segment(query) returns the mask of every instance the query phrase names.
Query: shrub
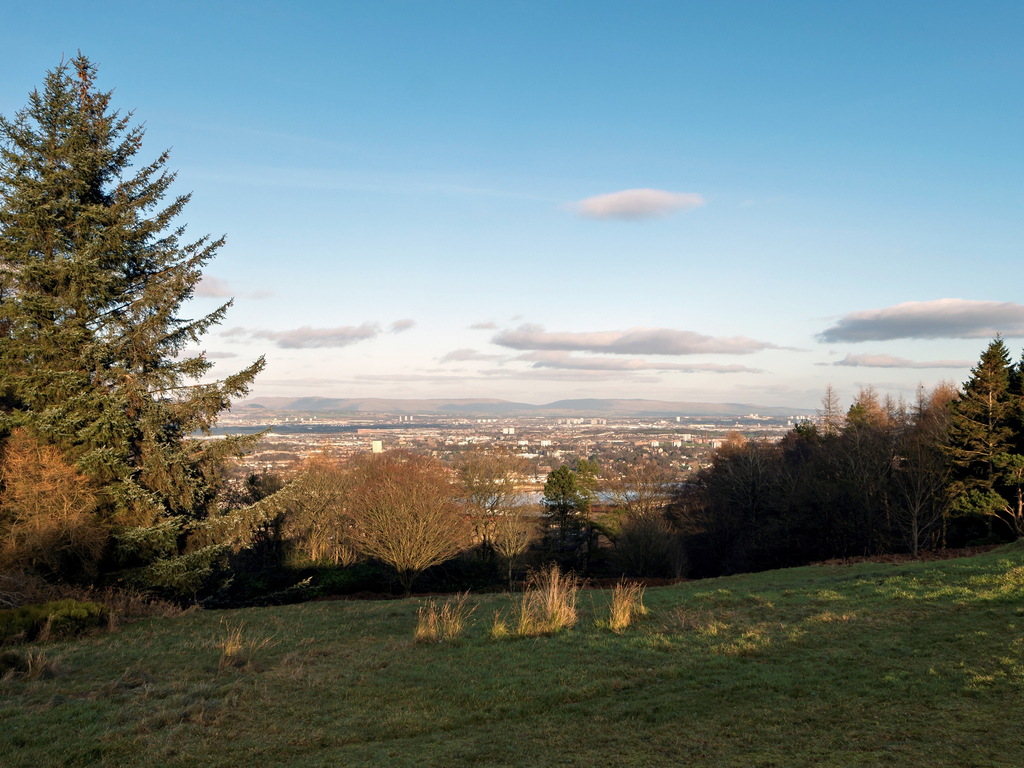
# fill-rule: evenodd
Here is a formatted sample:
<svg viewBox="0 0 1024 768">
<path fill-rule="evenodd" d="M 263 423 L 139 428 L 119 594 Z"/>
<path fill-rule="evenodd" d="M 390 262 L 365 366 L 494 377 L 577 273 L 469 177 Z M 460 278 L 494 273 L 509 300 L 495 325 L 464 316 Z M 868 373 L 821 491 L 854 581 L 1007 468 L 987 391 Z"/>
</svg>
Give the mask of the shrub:
<svg viewBox="0 0 1024 768">
<path fill-rule="evenodd" d="M 60 637 L 70 637 L 79 635 L 91 629 L 102 627 L 108 623 L 109 612 L 106 606 L 92 602 L 82 602 L 74 600 L 61 600 L 40 604 L 30 604 L 14 609 L 0 610 L 0 642 L 13 642 L 38 640 L 43 641 Z"/>
<path fill-rule="evenodd" d="M 469 618 L 475 609 L 475 604 L 471 609 L 467 604 L 469 592 L 465 592 L 439 606 L 433 599 L 419 608 L 415 642 L 431 642 L 451 641 L 460 638 L 467 627 Z"/>
</svg>

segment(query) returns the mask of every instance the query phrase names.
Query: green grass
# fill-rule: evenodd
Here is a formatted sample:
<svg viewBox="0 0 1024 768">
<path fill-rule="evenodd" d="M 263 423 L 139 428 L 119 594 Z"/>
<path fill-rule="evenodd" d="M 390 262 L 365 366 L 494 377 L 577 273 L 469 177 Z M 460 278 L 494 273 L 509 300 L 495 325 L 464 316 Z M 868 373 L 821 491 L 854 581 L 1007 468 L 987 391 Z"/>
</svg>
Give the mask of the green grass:
<svg viewBox="0 0 1024 768">
<path fill-rule="evenodd" d="M 32 679 L 12 677 L 0 683 L 0 765 L 360 766 L 574 765 L 843 766 L 1024 765 L 1024 547 L 1015 545 L 970 559 L 900 565 L 872 564 L 792 569 L 646 590 L 647 615 L 620 635 L 607 630 L 609 593 L 582 592 L 578 625 L 551 637 L 495 641 L 488 638 L 495 609 L 508 609 L 507 596 L 480 596 L 473 624 L 460 642 L 414 643 L 419 599 L 379 603 L 327 602 L 225 612 L 210 611 L 138 622 L 111 634 L 18 649 L 44 654 L 58 671 Z M 232 663 L 222 663 L 226 641 L 239 626 L 244 650 Z"/>
</svg>

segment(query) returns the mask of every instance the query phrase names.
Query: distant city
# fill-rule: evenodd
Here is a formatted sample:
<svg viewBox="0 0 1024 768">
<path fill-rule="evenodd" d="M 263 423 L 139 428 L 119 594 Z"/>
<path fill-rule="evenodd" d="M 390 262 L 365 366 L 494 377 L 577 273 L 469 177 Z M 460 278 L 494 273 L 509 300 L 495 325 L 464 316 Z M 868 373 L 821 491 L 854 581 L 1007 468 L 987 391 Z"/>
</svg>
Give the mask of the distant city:
<svg viewBox="0 0 1024 768">
<path fill-rule="evenodd" d="M 239 460 L 239 469 L 245 473 L 289 470 L 311 455 L 328 452 L 341 459 L 357 454 L 399 448 L 450 460 L 466 450 L 507 451 L 526 459 L 530 468 L 529 485 L 542 485 L 551 469 L 577 457 L 595 458 L 601 463 L 641 457 L 650 458 L 683 477 L 707 465 L 709 452 L 720 446 L 731 432 L 747 438 L 778 440 L 800 422 L 814 417 L 813 410 L 761 408 L 744 412 L 741 405 L 698 403 L 665 403 L 658 401 L 566 401 L 588 415 L 574 415 L 572 409 L 488 401 L 375 401 L 371 404 L 388 406 L 388 410 L 363 411 L 343 410 L 344 406 L 357 407 L 367 402 L 322 398 L 265 398 L 243 402 L 222 415 L 210 439 L 232 434 L 267 432 L 254 452 Z M 624 410 L 659 414 L 642 416 L 609 415 Z M 665 406 L 677 405 L 686 412 L 664 413 Z M 421 405 L 421 413 L 400 412 L 411 405 Z M 514 410 L 526 411 L 515 415 L 495 415 Z"/>
</svg>

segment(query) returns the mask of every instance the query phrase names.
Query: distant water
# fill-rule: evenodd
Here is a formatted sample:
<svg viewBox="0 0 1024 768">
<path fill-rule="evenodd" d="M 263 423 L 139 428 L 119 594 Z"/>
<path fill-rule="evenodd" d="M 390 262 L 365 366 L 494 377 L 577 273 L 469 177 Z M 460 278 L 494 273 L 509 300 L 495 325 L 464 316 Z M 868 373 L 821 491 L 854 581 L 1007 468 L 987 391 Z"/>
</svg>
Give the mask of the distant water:
<svg viewBox="0 0 1024 768">
<path fill-rule="evenodd" d="M 354 433 L 360 430 L 394 430 L 425 429 L 443 429 L 451 431 L 467 429 L 474 425 L 466 425 L 419 423 L 338 425 L 294 422 L 284 424 L 245 426 L 233 426 L 217 427 L 210 431 L 212 435 L 239 435 L 254 434 L 269 429 L 272 433 L 294 435 L 299 434 L 326 435 L 335 434 Z"/>
</svg>

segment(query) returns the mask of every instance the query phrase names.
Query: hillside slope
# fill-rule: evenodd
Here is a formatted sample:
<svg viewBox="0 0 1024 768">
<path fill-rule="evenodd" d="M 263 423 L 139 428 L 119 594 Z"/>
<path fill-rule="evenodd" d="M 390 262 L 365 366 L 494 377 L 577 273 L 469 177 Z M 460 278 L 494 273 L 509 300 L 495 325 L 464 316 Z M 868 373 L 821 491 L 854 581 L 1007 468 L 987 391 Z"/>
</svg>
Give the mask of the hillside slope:
<svg viewBox="0 0 1024 768">
<path fill-rule="evenodd" d="M 457 644 L 417 645 L 412 640 L 419 600 L 377 603 L 322 602 L 268 609 L 195 613 L 184 617 L 135 623 L 117 633 L 34 648 L 59 664 L 52 679 L 3 681 L 0 691 L 0 764 L 12 766 L 107 764 L 112 765 L 480 765 L 937 766 L 1021 765 L 1024 733 L 1020 710 L 1024 681 L 1024 549 L 1016 545 L 967 559 L 901 565 L 873 564 L 810 567 L 711 580 L 647 590 L 648 617 L 619 636 L 594 624 L 607 615 L 605 592 L 582 592 L 580 624 L 559 636 L 495 642 L 486 635 L 495 612 L 508 606 L 507 596 L 481 596 L 468 637 Z M 219 667 L 220 645 L 233 629 L 240 629 L 248 663 Z"/>
</svg>

